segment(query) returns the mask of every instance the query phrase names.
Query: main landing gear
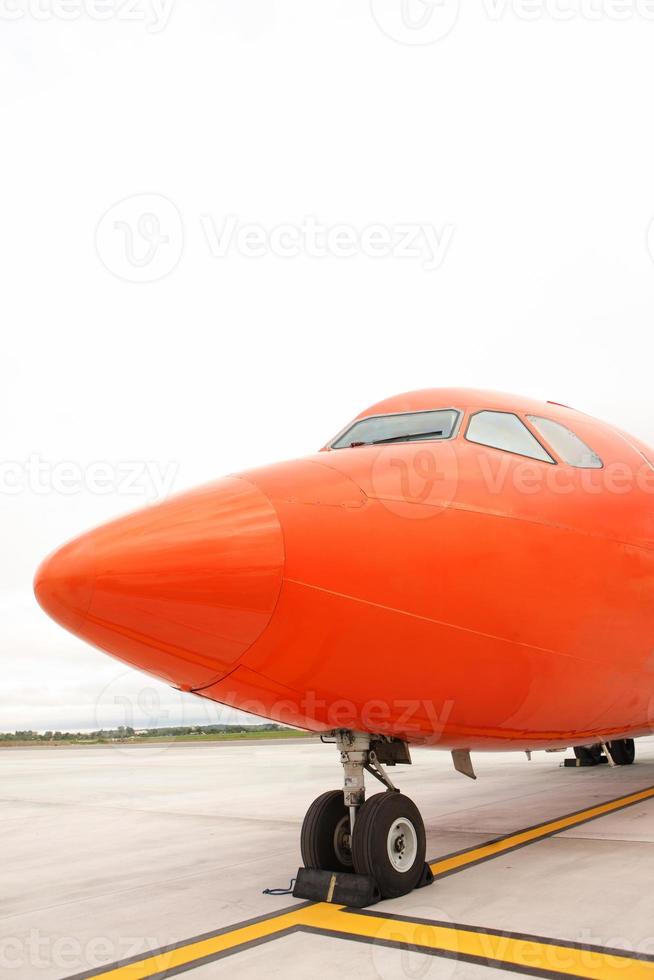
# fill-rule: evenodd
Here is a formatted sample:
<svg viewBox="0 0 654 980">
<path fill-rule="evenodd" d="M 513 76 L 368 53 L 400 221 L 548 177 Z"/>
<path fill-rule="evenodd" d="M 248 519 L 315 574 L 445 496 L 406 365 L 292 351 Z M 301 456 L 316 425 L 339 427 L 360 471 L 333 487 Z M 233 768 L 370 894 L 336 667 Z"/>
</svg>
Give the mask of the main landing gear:
<svg viewBox="0 0 654 980">
<path fill-rule="evenodd" d="M 624 739 L 607 742 L 574 747 L 574 752 L 579 764 L 583 766 L 591 766 L 603 763 L 607 763 L 612 766 L 620 766 L 633 764 L 635 757 L 635 744 L 633 739 Z"/>
<path fill-rule="evenodd" d="M 396 789 L 383 767 L 411 763 L 408 746 L 402 741 L 346 731 L 334 732 L 334 740 L 339 750 L 344 773 L 344 788 L 324 793 L 313 802 L 306 813 L 301 832 L 301 851 L 305 868 L 334 872 L 346 872 L 367 876 L 374 879 L 383 898 L 395 898 L 410 892 L 424 881 L 426 841 L 423 821 L 415 803 Z M 386 787 L 386 791 L 365 799 L 364 770 L 372 774 Z"/>
</svg>

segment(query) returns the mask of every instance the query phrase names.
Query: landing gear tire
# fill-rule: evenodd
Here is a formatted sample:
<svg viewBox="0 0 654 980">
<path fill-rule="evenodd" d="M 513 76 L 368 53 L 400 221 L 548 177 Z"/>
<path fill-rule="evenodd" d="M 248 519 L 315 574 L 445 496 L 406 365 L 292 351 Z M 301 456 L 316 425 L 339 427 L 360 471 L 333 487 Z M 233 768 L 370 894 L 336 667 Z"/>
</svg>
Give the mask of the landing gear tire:
<svg viewBox="0 0 654 980">
<path fill-rule="evenodd" d="M 373 876 L 378 885 L 383 898 L 388 899 L 408 894 L 417 886 L 424 869 L 426 846 L 424 825 L 420 813 L 411 799 L 397 792 L 387 792 L 369 797 L 359 809 L 356 818 L 352 840 L 352 854 L 355 873 Z"/>
<path fill-rule="evenodd" d="M 301 834 L 301 851 L 303 863 L 306 868 L 337 872 L 352 872 L 353 868 L 351 847 L 350 820 L 349 812 L 344 803 L 343 790 L 334 790 L 322 794 L 311 804 L 304 818 Z"/>
<path fill-rule="evenodd" d="M 588 765 L 596 765 L 600 763 L 602 756 L 602 750 L 600 744 L 592 744 L 594 745 L 582 746 L 578 746 L 574 747 L 574 751 L 576 758 Z"/>
<path fill-rule="evenodd" d="M 635 744 L 633 739 L 625 739 L 609 742 L 607 746 L 612 758 L 616 765 L 629 765 L 633 763 L 635 758 Z"/>
</svg>

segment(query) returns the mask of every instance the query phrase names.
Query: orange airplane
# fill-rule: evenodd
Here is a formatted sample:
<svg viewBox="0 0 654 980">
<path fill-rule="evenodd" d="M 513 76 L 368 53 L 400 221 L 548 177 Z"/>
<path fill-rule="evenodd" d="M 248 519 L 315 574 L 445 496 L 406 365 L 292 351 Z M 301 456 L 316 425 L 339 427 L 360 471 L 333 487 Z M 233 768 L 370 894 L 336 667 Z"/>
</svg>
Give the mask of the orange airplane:
<svg viewBox="0 0 654 980">
<path fill-rule="evenodd" d="M 321 795 L 308 810 L 301 833 L 302 855 L 306 867 L 374 875 L 384 898 L 415 888 L 424 866 L 426 833 L 415 803 L 394 789 L 385 767 L 410 762 L 409 744 L 450 749 L 457 769 L 473 777 L 470 751 L 575 748 L 580 760 L 591 763 L 602 750 L 612 765 L 634 761 L 633 737 L 651 733 L 654 677 L 654 451 L 617 429 L 561 405 L 475 390 L 435 389 L 400 395 L 368 408 L 314 456 L 240 473 L 110 523 L 73 540 L 47 559 L 36 574 L 35 591 L 41 606 L 61 625 L 104 651 L 184 691 L 329 737 L 340 750 L 345 786 Z M 364 769 L 376 776 L 389 791 L 365 799 Z"/>
</svg>

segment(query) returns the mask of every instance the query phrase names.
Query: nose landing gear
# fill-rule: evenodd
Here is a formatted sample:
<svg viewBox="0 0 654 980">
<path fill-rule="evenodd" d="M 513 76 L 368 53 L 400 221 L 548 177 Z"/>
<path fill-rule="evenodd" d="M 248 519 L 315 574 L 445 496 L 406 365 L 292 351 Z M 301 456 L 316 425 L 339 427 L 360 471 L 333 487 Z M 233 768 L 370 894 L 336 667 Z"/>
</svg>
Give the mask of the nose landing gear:
<svg viewBox="0 0 654 980">
<path fill-rule="evenodd" d="M 423 821 L 416 805 L 396 789 L 383 767 L 412 762 L 405 742 L 346 731 L 339 731 L 334 734 L 344 771 L 344 789 L 324 793 L 311 804 L 304 819 L 301 837 L 302 857 L 306 868 L 334 872 L 351 872 L 374 879 L 383 898 L 397 898 L 430 881 L 425 872 L 426 839 Z M 386 786 L 386 792 L 365 799 L 364 774 L 366 770 Z"/>
</svg>

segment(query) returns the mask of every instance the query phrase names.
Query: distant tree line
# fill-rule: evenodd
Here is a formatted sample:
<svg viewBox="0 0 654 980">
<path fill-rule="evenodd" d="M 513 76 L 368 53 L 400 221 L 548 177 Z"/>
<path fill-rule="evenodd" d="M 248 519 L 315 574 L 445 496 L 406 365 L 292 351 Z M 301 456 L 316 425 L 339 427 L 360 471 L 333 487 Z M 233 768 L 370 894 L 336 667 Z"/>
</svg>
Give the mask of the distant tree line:
<svg viewBox="0 0 654 980">
<path fill-rule="evenodd" d="M 266 723 L 257 725 L 228 725 L 220 724 L 201 726 L 175 726 L 159 728 L 135 729 L 130 726 L 119 726 L 114 729 L 102 729 L 91 732 L 74 732 L 49 730 L 44 732 L 30 730 L 0 733 L 0 742 L 33 742 L 37 743 L 60 742 L 102 742 L 136 740 L 149 737 L 203 735 L 235 735 L 251 733 L 278 732 L 293 731 L 287 727 L 273 723 Z"/>
</svg>

